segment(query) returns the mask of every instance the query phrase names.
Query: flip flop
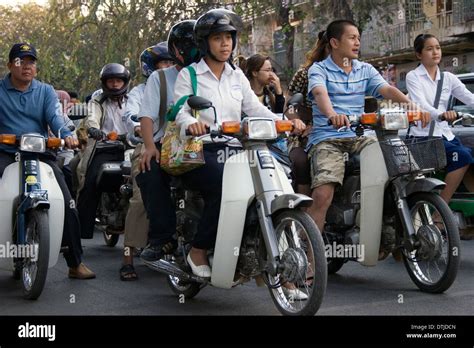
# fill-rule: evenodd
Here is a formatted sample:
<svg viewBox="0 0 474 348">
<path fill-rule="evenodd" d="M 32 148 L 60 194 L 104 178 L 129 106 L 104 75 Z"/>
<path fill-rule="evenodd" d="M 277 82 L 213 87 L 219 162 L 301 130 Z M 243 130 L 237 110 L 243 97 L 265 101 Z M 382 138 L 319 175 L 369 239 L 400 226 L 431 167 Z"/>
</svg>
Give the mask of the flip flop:
<svg viewBox="0 0 474 348">
<path fill-rule="evenodd" d="M 120 269 L 120 279 L 123 281 L 130 281 L 137 280 L 138 277 L 133 265 L 131 264 L 125 264 L 127 265 L 123 265 Z"/>
</svg>

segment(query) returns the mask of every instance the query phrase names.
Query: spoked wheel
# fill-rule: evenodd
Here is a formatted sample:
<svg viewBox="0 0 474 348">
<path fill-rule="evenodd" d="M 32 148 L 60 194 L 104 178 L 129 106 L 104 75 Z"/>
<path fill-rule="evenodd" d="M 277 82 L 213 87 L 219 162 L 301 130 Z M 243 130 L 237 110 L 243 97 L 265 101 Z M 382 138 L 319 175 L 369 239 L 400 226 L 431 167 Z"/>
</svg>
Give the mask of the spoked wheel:
<svg viewBox="0 0 474 348">
<path fill-rule="evenodd" d="M 287 210 L 278 214 L 274 221 L 275 231 L 282 265 L 277 276 L 272 276 L 267 273 L 264 274 L 273 301 L 281 313 L 285 315 L 314 315 L 319 309 L 325 292 L 327 281 L 327 266 L 322 237 L 317 227 L 311 217 L 302 211 Z"/>
<path fill-rule="evenodd" d="M 49 248 L 50 244 L 49 233 L 48 215 L 46 211 L 40 210 L 34 210 L 26 213 L 26 244 L 31 257 L 25 257 L 23 260 L 23 266 L 21 271 L 21 275 L 24 298 L 32 300 L 36 300 L 41 294 L 44 287 L 48 269 L 49 259 Z"/>
<path fill-rule="evenodd" d="M 410 252 L 404 249 L 404 262 L 410 276 L 416 285 L 423 291 L 433 293 L 441 293 L 450 287 L 454 281 L 456 277 L 460 262 L 460 242 L 458 230 L 454 217 L 448 206 L 442 198 L 436 194 L 432 193 L 416 193 L 408 199 L 412 221 L 416 232 L 416 249 Z"/>
</svg>

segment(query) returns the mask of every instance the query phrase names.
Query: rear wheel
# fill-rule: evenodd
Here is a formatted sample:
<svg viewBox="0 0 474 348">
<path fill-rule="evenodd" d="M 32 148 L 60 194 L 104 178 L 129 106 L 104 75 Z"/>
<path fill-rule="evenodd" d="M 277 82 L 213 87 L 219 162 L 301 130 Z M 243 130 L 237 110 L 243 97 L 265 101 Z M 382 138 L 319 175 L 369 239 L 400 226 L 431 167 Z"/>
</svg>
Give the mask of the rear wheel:
<svg viewBox="0 0 474 348">
<path fill-rule="evenodd" d="M 322 237 L 316 225 L 310 216 L 304 212 L 295 210 L 286 210 L 279 213 L 274 220 L 275 231 L 280 255 L 281 266 L 279 270 L 279 274 L 275 277 L 265 272 L 264 277 L 270 289 L 270 293 L 273 301 L 280 312 L 285 315 L 314 315 L 320 307 L 325 292 L 327 281 L 327 266 Z"/>
<path fill-rule="evenodd" d="M 49 232 L 48 215 L 46 211 L 42 210 L 34 210 L 26 213 L 26 246 L 28 246 L 29 257 L 23 257 L 23 266 L 21 270 L 21 275 L 24 298 L 32 300 L 36 300 L 41 294 L 44 287 L 48 269 L 49 259 L 49 249 L 50 245 Z"/>
<path fill-rule="evenodd" d="M 434 193 L 417 193 L 409 197 L 408 202 L 412 221 L 416 232 L 415 236 L 416 246 L 413 251 L 403 250 L 404 259 L 404 263 L 411 279 L 423 291 L 433 293 L 440 293 L 448 289 L 452 284 L 456 277 L 460 262 L 460 242 L 458 228 L 454 216 L 445 201 L 438 195 Z"/>
<path fill-rule="evenodd" d="M 119 239 L 120 234 L 116 234 L 108 233 L 106 228 L 103 229 L 103 234 L 104 240 L 107 246 L 112 247 L 114 247 L 117 243 Z"/>
</svg>

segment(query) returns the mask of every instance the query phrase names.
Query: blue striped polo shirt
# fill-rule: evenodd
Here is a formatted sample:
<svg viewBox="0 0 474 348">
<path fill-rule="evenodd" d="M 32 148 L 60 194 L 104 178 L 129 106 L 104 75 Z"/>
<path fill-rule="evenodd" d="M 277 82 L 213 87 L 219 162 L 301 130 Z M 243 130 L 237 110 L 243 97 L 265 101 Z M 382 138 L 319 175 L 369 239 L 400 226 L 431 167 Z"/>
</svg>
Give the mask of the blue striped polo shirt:
<svg viewBox="0 0 474 348">
<path fill-rule="evenodd" d="M 378 92 L 381 87 L 388 84 L 379 73 L 372 65 L 352 59 L 352 70 L 348 73 L 334 63 L 330 54 L 325 60 L 313 63 L 308 72 L 308 99 L 312 101 L 313 128 L 309 136 L 307 151 L 314 145 L 322 141 L 333 138 L 342 138 L 355 137 L 355 132 L 348 130 L 339 132 L 331 125 L 327 124 L 328 120 L 326 116 L 322 114 L 315 102 L 314 97 L 311 92 L 314 87 L 322 86 L 326 88 L 334 110 L 337 114 L 354 115 L 358 115 L 364 113 L 364 99 L 366 95 L 377 97 L 381 97 Z"/>
</svg>

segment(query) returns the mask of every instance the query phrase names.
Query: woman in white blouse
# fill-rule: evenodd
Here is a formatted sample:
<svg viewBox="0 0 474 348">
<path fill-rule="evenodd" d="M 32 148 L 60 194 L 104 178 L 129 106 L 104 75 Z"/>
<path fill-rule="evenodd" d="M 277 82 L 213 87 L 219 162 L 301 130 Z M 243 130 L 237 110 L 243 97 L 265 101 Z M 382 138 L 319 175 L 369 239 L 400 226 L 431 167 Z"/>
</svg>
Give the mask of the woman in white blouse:
<svg viewBox="0 0 474 348">
<path fill-rule="evenodd" d="M 443 137 L 447 158 L 447 174 L 445 179 L 446 185 L 440 196 L 448 203 L 459 184 L 463 181 L 469 191 L 474 191 L 474 176 L 470 164 L 474 162 L 470 149 L 462 145 L 452 132 L 448 123 L 456 119 L 456 112 L 447 110 L 449 98 L 452 95 L 467 105 L 474 106 L 474 95 L 462 83 L 456 76 L 445 71 L 438 106 L 434 106 L 438 83 L 441 78 L 440 70 L 438 66 L 441 60 L 442 54 L 440 45 L 436 37 L 430 34 L 420 34 L 415 38 L 414 45 L 416 57 L 422 62 L 417 68 L 409 72 L 406 77 L 406 83 L 410 99 L 420 105 L 421 109 L 430 112 L 432 120 L 435 120 L 434 136 Z M 423 128 L 419 125 L 411 129 L 411 135 L 418 137 L 424 137 L 429 136 L 430 124 Z M 441 121 L 437 118 L 441 115 L 448 121 Z"/>
<path fill-rule="evenodd" d="M 250 116 L 277 118 L 277 116 L 260 103 L 243 72 L 230 64 L 232 53 L 236 46 L 237 36 L 237 22 L 241 19 L 228 10 L 216 9 L 208 12 L 199 18 L 194 27 L 195 36 L 200 52 L 203 57 L 198 63 L 190 64 L 196 70 L 197 94 L 211 101 L 216 110 L 218 124 L 227 121 L 240 121 L 242 112 Z M 225 147 L 240 146 L 238 142 L 203 137 L 205 165 L 180 176 L 188 187 L 201 191 L 205 204 L 201 220 L 188 257 L 188 261 L 194 274 L 203 277 L 211 277 L 211 271 L 207 257 L 207 250 L 214 246 L 216 238 L 222 188 L 223 165 L 220 154 L 233 152 L 225 151 Z M 193 117 L 189 105 L 185 103 L 176 117 L 176 122 L 184 136 L 187 129 L 192 136 L 201 136 L 207 133 L 206 128 L 214 124 L 214 114 L 211 109 L 201 110 L 199 114 L 199 120 Z M 179 74 L 175 86 L 174 96 L 175 102 L 184 96 L 193 94 L 191 79 L 188 69 L 182 69 Z M 304 130 L 305 126 L 299 119 L 294 121 L 295 130 L 300 131 Z M 301 292 L 297 289 L 293 289 L 296 299 Z"/>
</svg>

